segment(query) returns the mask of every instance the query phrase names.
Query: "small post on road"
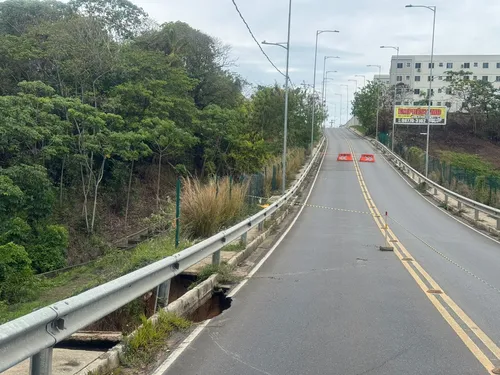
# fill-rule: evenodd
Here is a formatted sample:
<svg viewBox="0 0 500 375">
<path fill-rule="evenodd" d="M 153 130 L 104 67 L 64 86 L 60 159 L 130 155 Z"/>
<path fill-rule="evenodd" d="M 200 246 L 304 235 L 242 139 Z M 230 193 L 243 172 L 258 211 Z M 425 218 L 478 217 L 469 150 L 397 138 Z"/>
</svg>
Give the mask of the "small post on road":
<svg viewBox="0 0 500 375">
<path fill-rule="evenodd" d="M 52 375 L 52 360 L 53 348 L 46 348 L 31 357 L 30 364 L 30 375 Z"/>
<path fill-rule="evenodd" d="M 390 244 L 388 238 L 388 214 L 389 213 L 385 212 L 384 222 L 384 226 L 383 228 L 385 231 L 385 236 L 384 234 L 385 240 L 385 246 L 380 246 L 380 250 L 383 251 L 393 251 L 394 249 Z"/>
</svg>

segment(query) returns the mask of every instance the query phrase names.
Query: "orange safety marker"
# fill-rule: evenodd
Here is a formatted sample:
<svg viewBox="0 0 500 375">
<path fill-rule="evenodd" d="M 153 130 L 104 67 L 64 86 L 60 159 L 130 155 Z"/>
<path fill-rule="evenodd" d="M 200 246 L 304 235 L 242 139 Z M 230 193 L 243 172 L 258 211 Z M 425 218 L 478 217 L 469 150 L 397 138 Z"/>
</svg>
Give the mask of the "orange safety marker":
<svg viewBox="0 0 500 375">
<path fill-rule="evenodd" d="M 373 154 L 362 154 L 359 161 L 362 162 L 375 162 L 375 158 Z"/>
<path fill-rule="evenodd" d="M 339 153 L 338 156 L 337 161 L 353 161 L 353 158 L 351 153 Z"/>
</svg>

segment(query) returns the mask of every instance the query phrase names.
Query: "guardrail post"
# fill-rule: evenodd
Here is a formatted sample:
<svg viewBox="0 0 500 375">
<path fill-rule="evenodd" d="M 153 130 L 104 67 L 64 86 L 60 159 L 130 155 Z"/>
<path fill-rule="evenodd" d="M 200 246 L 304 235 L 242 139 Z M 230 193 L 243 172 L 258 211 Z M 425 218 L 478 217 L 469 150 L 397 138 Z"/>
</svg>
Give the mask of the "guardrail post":
<svg viewBox="0 0 500 375">
<path fill-rule="evenodd" d="M 438 194 L 436 186 L 435 188 L 434 186 L 433 195 L 437 195 Z"/>
<path fill-rule="evenodd" d="M 247 246 L 247 232 L 245 232 L 245 233 L 241 235 L 240 240 L 240 244 L 245 247 Z"/>
<path fill-rule="evenodd" d="M 52 375 L 52 360 L 53 348 L 46 348 L 31 357 L 30 364 L 30 375 Z"/>
<path fill-rule="evenodd" d="M 462 209 L 462 204 L 459 200 L 457 203 L 457 207 L 459 211 L 460 210 Z"/>
<path fill-rule="evenodd" d="M 263 231 L 264 227 L 264 221 L 263 221 L 259 223 L 258 225 L 258 229 L 261 233 Z"/>
<path fill-rule="evenodd" d="M 497 218 L 497 222 L 496 229 L 499 230 L 500 230 L 500 218 Z"/>
<path fill-rule="evenodd" d="M 220 250 L 219 250 L 212 254 L 212 264 L 215 265 L 220 265 L 221 261 L 221 257 Z"/>
<path fill-rule="evenodd" d="M 163 308 L 168 305 L 169 295 L 171 283 L 171 278 L 158 286 L 157 291 L 155 313 L 159 308 Z"/>
<path fill-rule="evenodd" d="M 475 209 L 475 221 L 478 221 L 479 219 L 479 210 Z"/>
<path fill-rule="evenodd" d="M 445 194 L 445 201 L 444 201 L 447 206 L 448 203 L 448 196 L 449 195 Z"/>
</svg>

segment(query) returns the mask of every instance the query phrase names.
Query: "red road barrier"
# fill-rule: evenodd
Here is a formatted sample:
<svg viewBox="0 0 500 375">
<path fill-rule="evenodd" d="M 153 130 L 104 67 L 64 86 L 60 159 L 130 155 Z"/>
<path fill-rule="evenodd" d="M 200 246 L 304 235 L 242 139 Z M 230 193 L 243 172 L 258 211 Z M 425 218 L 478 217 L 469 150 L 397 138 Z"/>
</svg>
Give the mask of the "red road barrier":
<svg viewBox="0 0 500 375">
<path fill-rule="evenodd" d="M 339 153 L 338 156 L 337 161 L 353 161 L 353 158 L 351 153 Z"/>
<path fill-rule="evenodd" d="M 375 158 L 373 154 L 362 154 L 359 161 L 362 162 L 375 162 Z"/>
</svg>

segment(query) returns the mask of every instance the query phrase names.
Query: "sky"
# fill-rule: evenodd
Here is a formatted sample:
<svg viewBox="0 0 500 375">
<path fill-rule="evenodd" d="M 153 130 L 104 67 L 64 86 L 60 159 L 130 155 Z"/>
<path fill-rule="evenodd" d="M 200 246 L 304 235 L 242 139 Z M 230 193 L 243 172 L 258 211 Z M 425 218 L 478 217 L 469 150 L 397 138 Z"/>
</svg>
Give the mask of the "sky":
<svg viewBox="0 0 500 375">
<path fill-rule="evenodd" d="M 319 36 L 316 88 L 321 89 L 324 56 L 337 56 L 341 58 L 327 60 L 326 71 L 338 71 L 328 75 L 334 80 L 327 83 L 327 100 L 329 111 L 338 122 L 340 99 L 338 92 L 342 94 L 342 118 L 345 122 L 347 88 L 339 85 L 349 84 L 349 102 L 355 89 L 355 83 L 349 79 L 357 79 L 359 88 L 363 85 L 363 79 L 354 75 L 365 75 L 368 80 L 378 73 L 378 68 L 367 67 L 368 64 L 382 65 L 382 73 L 388 73 L 391 57 L 396 51 L 389 49 L 380 49 L 381 45 L 399 46 L 401 55 L 430 54 L 433 12 L 423 8 L 404 8 L 412 0 L 292 0 L 292 16 L 290 50 L 290 79 L 296 85 L 304 83 L 312 84 L 313 80 L 315 41 L 316 29 L 337 29 L 340 33 L 324 33 Z M 182 21 L 203 32 L 214 37 L 231 46 L 236 65 L 230 69 L 254 85 L 284 84 L 284 79 L 265 58 L 251 37 L 237 13 L 231 0 L 132 0 L 158 22 Z M 432 3 L 412 2 L 416 5 L 437 5 L 436 21 L 435 54 L 500 54 L 500 23 L 498 19 L 500 12 L 500 0 L 433 0 Z M 235 0 L 258 41 L 286 42 L 287 32 L 288 0 Z M 285 71 L 286 50 L 273 46 L 262 46 L 279 70 Z"/>
</svg>

